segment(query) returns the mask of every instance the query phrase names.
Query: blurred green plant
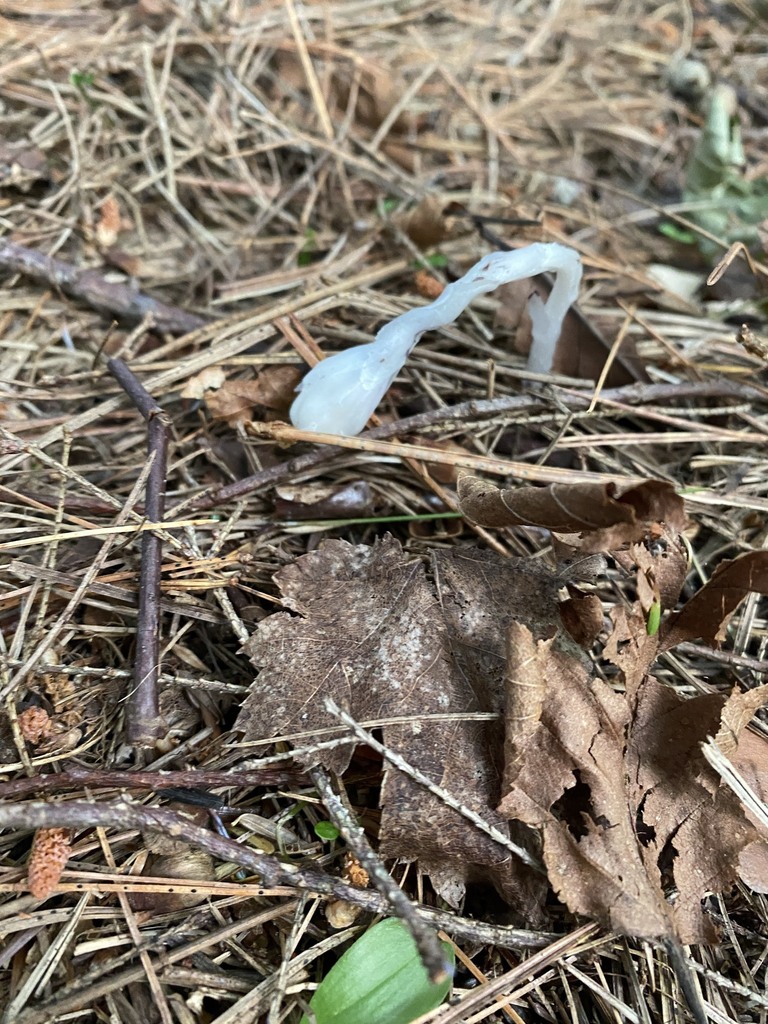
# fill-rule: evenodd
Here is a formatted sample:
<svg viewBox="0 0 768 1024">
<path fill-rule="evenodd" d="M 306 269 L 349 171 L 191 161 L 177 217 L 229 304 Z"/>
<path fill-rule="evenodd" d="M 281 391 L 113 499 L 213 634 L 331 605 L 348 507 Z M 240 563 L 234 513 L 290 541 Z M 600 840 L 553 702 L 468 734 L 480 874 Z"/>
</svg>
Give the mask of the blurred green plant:
<svg viewBox="0 0 768 1024">
<path fill-rule="evenodd" d="M 88 94 L 89 87 L 92 87 L 95 81 L 95 72 L 87 71 L 82 72 L 78 70 L 72 70 L 70 73 L 70 82 L 81 94 L 84 98 L 90 102 L 90 98 Z"/>
<path fill-rule="evenodd" d="M 748 179 L 745 175 L 745 159 L 737 113 L 737 99 L 734 90 L 726 84 L 718 84 L 712 90 L 709 97 L 705 123 L 688 163 L 683 197 L 686 202 L 696 205 L 685 215 L 690 221 L 729 244 L 739 240 L 749 247 L 759 243 L 758 225 L 768 218 L 768 177 Z M 707 238 L 697 236 L 696 241 L 702 253 L 709 258 L 719 255 L 722 250 Z"/>
<path fill-rule="evenodd" d="M 440 1005 L 451 988 L 451 977 L 438 984 L 431 983 L 421 962 L 415 942 L 403 924 L 398 919 L 387 919 L 372 926 L 351 945 L 323 979 L 309 1003 L 317 1024 L 409 1024 L 418 1017 Z M 452 947 L 444 942 L 446 969 L 452 974 L 454 959 Z M 309 1017 L 303 1016 L 300 1024 L 309 1024 Z"/>
<path fill-rule="evenodd" d="M 305 240 L 301 250 L 297 256 L 297 267 L 306 267 L 314 262 L 317 243 L 317 232 L 311 228 L 307 228 L 304 234 Z"/>
</svg>

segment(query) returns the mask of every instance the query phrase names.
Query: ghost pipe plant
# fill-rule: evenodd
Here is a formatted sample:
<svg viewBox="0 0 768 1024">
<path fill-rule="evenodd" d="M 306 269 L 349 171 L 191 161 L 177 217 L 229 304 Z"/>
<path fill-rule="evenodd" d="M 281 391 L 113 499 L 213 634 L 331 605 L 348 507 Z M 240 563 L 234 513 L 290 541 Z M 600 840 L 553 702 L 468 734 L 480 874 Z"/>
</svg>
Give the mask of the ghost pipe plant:
<svg viewBox="0 0 768 1024">
<path fill-rule="evenodd" d="M 461 279 L 447 285 L 441 295 L 430 305 L 409 310 L 381 328 L 373 342 L 343 351 L 324 360 L 310 370 L 301 383 L 290 413 L 292 423 L 300 429 L 342 435 L 355 435 L 362 430 L 423 333 L 451 324 L 475 297 L 495 290 L 500 285 L 547 272 L 556 274 L 554 285 L 545 303 L 535 294 L 528 300 L 532 323 L 532 342 L 528 362 L 528 370 L 538 373 L 549 372 L 565 314 L 578 295 L 582 269 L 576 250 L 556 243 L 536 243 L 518 250 L 492 253 L 482 258 Z"/>
</svg>

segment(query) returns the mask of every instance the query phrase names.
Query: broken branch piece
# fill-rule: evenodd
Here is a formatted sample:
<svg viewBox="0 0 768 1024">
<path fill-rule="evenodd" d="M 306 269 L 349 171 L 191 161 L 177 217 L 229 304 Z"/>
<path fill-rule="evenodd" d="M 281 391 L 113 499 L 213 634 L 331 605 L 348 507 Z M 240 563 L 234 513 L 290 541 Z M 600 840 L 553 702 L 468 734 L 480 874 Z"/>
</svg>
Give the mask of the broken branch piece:
<svg viewBox="0 0 768 1024">
<path fill-rule="evenodd" d="M 575 250 L 557 243 L 536 243 L 518 250 L 491 253 L 480 260 L 460 279 L 448 285 L 433 303 L 406 312 L 381 328 L 373 342 L 340 352 L 316 365 L 303 379 L 290 412 L 292 423 L 300 429 L 343 435 L 355 435 L 362 430 L 423 333 L 451 324 L 475 297 L 495 290 L 500 285 L 548 272 L 556 274 L 554 285 L 546 303 L 535 294 L 528 302 L 533 327 L 528 369 L 540 374 L 550 370 L 565 315 L 578 294 L 582 271 L 579 256 Z"/>
</svg>

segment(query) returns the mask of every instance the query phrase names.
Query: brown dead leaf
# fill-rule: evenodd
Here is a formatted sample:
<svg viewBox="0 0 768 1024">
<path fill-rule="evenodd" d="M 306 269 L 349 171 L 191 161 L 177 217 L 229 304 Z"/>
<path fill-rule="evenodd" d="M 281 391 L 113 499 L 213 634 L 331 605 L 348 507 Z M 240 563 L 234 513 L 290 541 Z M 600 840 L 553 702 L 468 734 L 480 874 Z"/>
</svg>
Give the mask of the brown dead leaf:
<svg viewBox="0 0 768 1024">
<path fill-rule="evenodd" d="M 578 548 L 584 553 L 617 548 L 630 541 L 641 539 L 651 523 L 661 521 L 684 523 L 683 503 L 670 484 L 663 481 L 647 481 L 617 496 L 617 486 L 610 484 L 553 484 L 546 487 L 528 487 L 501 489 L 481 479 L 467 475 L 459 477 L 458 494 L 461 511 L 480 525 L 488 527 L 519 525 L 534 525 L 560 532 L 588 531 L 589 536 Z"/>
<path fill-rule="evenodd" d="M 423 250 L 437 245 L 445 239 L 449 232 L 443 212 L 445 200 L 432 195 L 427 195 L 412 209 L 405 213 L 395 217 L 395 223 Z"/>
<path fill-rule="evenodd" d="M 221 419 L 232 425 L 252 421 L 254 408 L 260 406 L 286 415 L 294 396 L 294 391 L 301 375 L 297 368 L 286 366 L 276 366 L 263 369 L 254 380 L 237 380 L 225 381 L 218 390 L 205 393 L 204 398 L 211 415 L 216 419 Z"/>
<path fill-rule="evenodd" d="M 604 616 L 601 599 L 595 594 L 582 594 L 575 592 L 560 604 L 559 609 L 562 623 L 571 637 L 582 647 L 590 648 L 603 630 L 604 622 Z"/>
<path fill-rule="evenodd" d="M 733 742 L 733 726 L 731 714 L 724 712 L 716 741 L 721 750 L 729 757 L 734 767 L 762 802 L 768 804 L 768 741 L 763 733 L 744 728 L 739 737 L 735 751 L 731 750 Z M 768 893 L 768 842 L 765 837 L 765 827 L 747 810 L 747 817 L 758 828 L 759 838 L 739 852 L 738 873 L 743 882 L 758 892 Z M 749 709 L 744 708 L 744 717 L 749 716 L 757 700 L 768 704 L 768 689 L 765 685 L 738 695 L 746 701 Z M 736 729 L 742 720 L 741 710 L 736 710 Z"/>
<path fill-rule="evenodd" d="M 293 485 L 279 485 L 276 489 L 276 496 L 274 504 L 275 515 L 279 518 L 296 520 L 349 518 L 371 515 L 375 505 L 375 495 L 368 482 L 359 480 L 350 482 L 343 486 L 312 483 Z"/>
<path fill-rule="evenodd" d="M 664 528 L 658 531 L 658 536 L 649 535 L 644 544 L 632 543 L 625 551 L 612 551 L 613 558 L 627 573 L 634 572 L 636 577 L 638 597 L 643 612 L 647 614 L 654 601 L 659 601 L 664 611 L 674 608 L 679 599 L 688 569 L 687 554 L 675 532 Z"/>
<path fill-rule="evenodd" d="M 509 633 L 508 706 L 506 725 L 504 796 L 498 810 L 541 829 L 544 859 L 553 888 L 572 911 L 594 917 L 609 929 L 647 938 L 672 937 L 681 942 L 711 942 L 715 933 L 700 904 L 706 893 L 725 891 L 734 883 L 738 854 L 756 838 L 736 798 L 719 781 L 702 756 L 699 745 L 720 721 L 734 716 L 719 694 L 686 700 L 648 675 L 624 695 L 591 674 L 590 666 L 563 637 L 535 642 L 526 628 L 514 622 Z M 668 902 L 663 893 L 673 885 L 676 899 Z M 640 615 L 635 628 L 646 632 Z"/>
<path fill-rule="evenodd" d="M 528 488 L 511 514 L 519 521 L 554 522 L 583 533 L 558 546 L 556 571 L 522 559 L 500 559 L 495 553 L 463 549 L 435 553 L 431 583 L 421 563 L 411 561 L 391 537 L 370 548 L 330 540 L 277 575 L 286 611 L 264 620 L 245 648 L 260 673 L 236 723 L 248 740 L 315 732 L 336 724 L 321 702 L 327 694 L 360 721 L 406 716 L 409 725 L 383 725 L 384 743 L 496 827 L 503 821 L 516 843 L 541 854 L 553 889 L 573 912 L 593 917 L 610 929 L 647 938 L 668 937 L 681 942 L 710 941 L 715 931 L 701 909 L 704 894 L 728 889 L 743 850 L 753 850 L 756 835 L 738 802 L 705 761 L 699 746 L 707 735 L 738 737 L 761 695 L 683 699 L 649 675 L 661 644 L 647 627 L 649 608 L 676 604 L 688 565 L 678 534 L 686 522 L 681 502 L 664 482 L 651 481 L 616 497 L 612 488 Z M 488 880 L 531 922 L 542 921 L 542 879 L 525 870 L 500 846 L 399 771 L 386 766 L 382 788 L 379 843 L 382 856 L 418 860 L 444 898 L 457 902 L 468 879 Z M 605 627 L 601 601 L 579 589 L 601 573 L 605 560 L 591 553 L 598 539 L 620 539 L 623 549 L 609 552 L 636 581 L 637 598 L 631 606 L 613 608 L 601 673 L 561 627 L 563 619 L 580 642 L 589 645 Z M 461 497 L 498 521 L 508 519 L 507 493 L 464 477 Z M 348 767 L 351 751 L 334 749 L 304 759 L 340 771 Z M 451 710 L 465 717 L 458 721 L 430 721 L 431 714 Z M 473 711 L 496 713 L 500 721 L 470 721 Z M 760 583 L 754 564 L 736 577 Z M 716 605 L 721 615 L 731 611 L 731 598 Z M 564 606 L 558 600 L 564 587 L 570 595 Z"/>
<path fill-rule="evenodd" d="M 725 638 L 728 622 L 742 600 L 751 592 L 768 594 L 768 551 L 750 551 L 735 559 L 722 562 L 717 568 L 711 578 L 686 604 L 683 608 L 668 619 L 661 632 L 661 650 L 667 650 L 683 642 L 699 639 L 713 647 L 719 646 Z"/>
<path fill-rule="evenodd" d="M 538 636 L 553 633 L 557 620 L 555 577 L 520 560 L 520 567 L 489 552 L 440 552 L 435 561 L 435 590 L 428 581 L 422 563 L 408 559 L 396 541 L 388 537 L 369 548 L 332 540 L 281 571 L 277 577 L 286 611 L 264 619 L 244 649 L 260 672 L 235 726 L 250 740 L 321 729 L 338 724 L 324 709 L 323 698 L 328 695 L 360 721 L 406 715 L 409 725 L 384 725 L 384 742 L 492 824 L 507 832 L 509 827 L 493 810 L 500 793 L 502 737 L 500 724 L 467 720 L 429 721 L 430 713 L 500 712 L 504 664 L 504 629 L 509 614 L 527 616 Z M 460 894 L 465 880 L 476 875 L 492 878 L 503 895 L 534 920 L 541 898 L 541 881 L 520 872 L 507 851 L 398 771 L 386 768 L 381 799 L 380 848 L 383 856 L 418 859 L 443 894 Z M 350 762 L 351 750 L 343 747 L 308 759 L 342 772 Z M 516 841 L 526 842 L 520 825 Z"/>
<path fill-rule="evenodd" d="M 537 642 L 526 627 L 514 622 L 509 630 L 509 702 L 514 715 L 521 704 L 528 707 L 521 719 L 525 730 L 520 749 L 514 739 L 516 720 L 507 718 L 507 752 L 511 759 L 505 767 L 504 795 L 498 811 L 541 830 L 545 865 L 555 892 L 571 910 L 597 920 L 612 930 L 651 938 L 670 934 L 669 912 L 658 880 L 649 876 L 635 836 L 634 822 L 624 785 L 624 739 L 630 717 L 627 702 L 600 679 L 592 677 L 589 662 L 563 636 Z M 519 687 L 528 692 L 544 690 L 536 701 L 537 718 L 529 696 L 515 696 Z"/>
<path fill-rule="evenodd" d="M 764 758 L 768 755 L 765 738 L 743 732 L 757 710 L 768 704 L 768 685 L 762 685 L 750 689 L 744 692 L 736 690 L 731 694 L 723 710 L 718 731 L 714 739 L 722 753 L 736 763 L 745 760 L 748 748 L 754 759 L 758 749 Z M 760 788 L 765 787 L 768 796 L 768 773 L 760 782 Z M 748 737 L 754 737 L 756 742 L 752 742 Z"/>
<path fill-rule="evenodd" d="M 628 736 L 625 773 L 629 783 L 629 800 L 637 815 L 637 830 L 649 871 L 661 871 L 663 879 L 672 882 L 677 891 L 674 913 L 675 934 L 684 942 L 712 942 L 716 936 L 714 928 L 702 912 L 701 901 L 707 893 L 727 891 L 736 879 L 736 866 L 740 850 L 756 838 L 739 803 L 706 762 L 699 748 L 708 735 L 715 732 L 728 705 L 718 693 L 685 700 L 650 676 L 641 685 L 633 702 L 632 724 Z"/>
</svg>

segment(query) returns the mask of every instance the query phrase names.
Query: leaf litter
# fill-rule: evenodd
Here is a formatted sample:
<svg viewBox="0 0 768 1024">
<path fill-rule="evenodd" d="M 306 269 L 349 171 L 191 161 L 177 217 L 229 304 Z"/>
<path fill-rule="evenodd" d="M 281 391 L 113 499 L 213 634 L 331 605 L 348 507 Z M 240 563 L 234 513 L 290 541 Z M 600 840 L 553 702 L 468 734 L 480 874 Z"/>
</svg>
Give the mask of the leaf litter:
<svg viewBox="0 0 768 1024">
<path fill-rule="evenodd" d="M 668 484 L 653 480 L 618 495 L 612 486 L 564 485 L 507 492 L 465 476 L 458 487 L 463 510 L 484 525 L 542 525 L 571 534 L 570 551 L 593 554 L 598 546 L 636 576 L 637 598 L 633 605 L 608 608 L 611 626 L 594 662 L 569 634 L 560 614 L 563 575 L 536 562 L 467 550 L 434 551 L 430 566 L 407 555 L 389 535 L 368 547 L 331 539 L 276 575 L 283 610 L 262 622 L 244 649 L 259 672 L 236 723 L 246 743 L 275 736 L 327 730 L 337 722 L 323 704 L 328 696 L 358 721 L 380 722 L 385 745 L 504 834 L 512 827 L 515 840 L 543 861 L 553 891 L 571 911 L 597 920 L 610 930 L 644 938 L 671 938 L 684 943 L 714 941 L 715 930 L 700 906 L 707 892 L 724 892 L 735 882 L 738 853 L 757 838 L 736 797 L 713 775 L 698 746 L 728 724 L 735 743 L 752 714 L 733 715 L 744 695 L 681 697 L 649 674 L 659 653 L 688 638 L 718 640 L 723 622 L 750 591 L 761 586 L 768 555 L 750 552 L 721 570 L 676 614 L 660 636 L 648 634 L 648 612 L 654 600 L 674 609 L 686 577 L 687 557 L 679 535 L 685 521 L 682 502 Z M 382 856 L 418 861 L 444 899 L 457 904 L 469 881 L 490 881 L 527 923 L 543 921 L 546 891 L 529 867 L 404 773 L 387 766 L 381 787 L 379 845 Z M 351 746 L 304 759 L 343 774 L 354 756 Z M 578 593 L 578 573 L 567 580 Z M 494 721 L 471 720 L 479 712 Z M 439 720 L 452 711 L 457 721 Z"/>
</svg>

